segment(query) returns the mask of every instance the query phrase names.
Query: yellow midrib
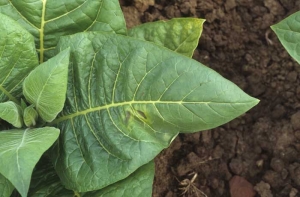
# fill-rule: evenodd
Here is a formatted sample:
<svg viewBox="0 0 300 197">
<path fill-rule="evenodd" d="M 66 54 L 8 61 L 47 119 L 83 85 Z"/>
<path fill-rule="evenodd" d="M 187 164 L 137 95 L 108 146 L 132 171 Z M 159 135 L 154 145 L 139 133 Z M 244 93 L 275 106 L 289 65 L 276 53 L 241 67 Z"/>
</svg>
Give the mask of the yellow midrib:
<svg viewBox="0 0 300 197">
<path fill-rule="evenodd" d="M 40 63 L 43 63 L 44 59 L 44 32 L 45 20 L 46 4 L 47 0 L 42 0 L 43 5 L 42 10 L 41 22 L 41 26 L 39 30 L 40 34 L 40 50 L 39 48 L 40 56 Z"/>
<path fill-rule="evenodd" d="M 56 124 L 65 120 L 71 119 L 77 116 L 84 115 L 88 113 L 89 113 L 102 110 L 105 109 L 127 105 L 140 104 L 179 104 L 179 105 L 186 104 L 208 104 L 212 102 L 194 102 L 176 101 L 126 101 L 128 102 L 114 103 L 110 104 L 93 108 L 91 108 L 78 112 L 64 116 L 58 118 L 51 123 L 52 124 Z"/>
</svg>

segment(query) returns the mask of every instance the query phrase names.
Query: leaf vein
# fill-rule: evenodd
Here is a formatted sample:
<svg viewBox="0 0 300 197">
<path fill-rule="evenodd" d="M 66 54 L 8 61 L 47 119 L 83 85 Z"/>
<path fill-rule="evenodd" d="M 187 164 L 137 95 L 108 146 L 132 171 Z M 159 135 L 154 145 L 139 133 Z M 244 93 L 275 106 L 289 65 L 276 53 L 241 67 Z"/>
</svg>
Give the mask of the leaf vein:
<svg viewBox="0 0 300 197">
<path fill-rule="evenodd" d="M 147 72 L 146 72 L 144 76 L 139 83 L 139 85 L 138 83 L 135 91 L 135 92 L 133 96 L 133 100 L 135 100 L 136 94 L 137 93 L 139 89 L 141 84 L 150 72 L 154 69 L 163 62 L 160 62 L 158 63 L 152 68 Z"/>
<path fill-rule="evenodd" d="M 109 154 L 121 160 L 125 160 L 112 153 L 106 148 L 99 138 L 95 132 L 92 128 L 90 123 L 86 115 L 85 114 L 85 118 L 88 126 L 90 130 L 94 136 L 95 138 L 98 142 L 101 147 Z"/>
<path fill-rule="evenodd" d="M 89 1 L 87 0 L 85 1 L 80 5 L 75 8 L 74 9 L 67 12 L 66 13 L 54 18 L 50 19 L 44 22 L 46 23 L 56 20 L 63 17 L 64 16 L 65 16 L 74 11 L 80 8 L 87 2 Z"/>
<path fill-rule="evenodd" d="M 199 118 L 203 123 L 204 121 L 204 123 L 209 125 L 209 123 L 205 121 L 204 120 L 204 119 L 194 112 L 192 111 L 184 105 L 182 106 L 187 109 L 189 111 L 194 115 Z M 205 104 L 207 104 L 206 102 Z"/>
<path fill-rule="evenodd" d="M 102 9 L 103 3 L 104 0 L 102 0 L 100 5 L 95 19 L 90 26 L 86 28 L 83 32 L 86 32 L 87 31 L 96 23 L 100 13 Z"/>
<path fill-rule="evenodd" d="M 134 138 L 128 135 L 121 130 L 117 125 L 113 119 L 109 110 L 108 108 L 107 111 L 110 119 L 113 124 L 117 129 L 118 130 L 125 136 L 135 141 L 141 141 L 139 140 Z"/>
<path fill-rule="evenodd" d="M 112 97 L 111 99 L 113 104 L 115 100 L 115 98 L 116 86 L 118 82 L 118 80 L 122 67 L 122 66 L 127 59 L 130 55 L 132 51 L 130 51 L 126 56 L 122 62 L 120 62 L 120 58 L 118 54 L 118 57 L 120 66 L 119 67 L 116 78 L 114 82 L 114 85 L 112 93 Z"/>
<path fill-rule="evenodd" d="M 15 7 L 11 0 L 8 0 L 9 3 L 16 11 L 21 17 L 21 18 L 25 20 L 28 24 L 37 29 L 39 29 L 39 28 L 31 23 L 28 19 L 24 17 L 20 11 Z"/>
</svg>

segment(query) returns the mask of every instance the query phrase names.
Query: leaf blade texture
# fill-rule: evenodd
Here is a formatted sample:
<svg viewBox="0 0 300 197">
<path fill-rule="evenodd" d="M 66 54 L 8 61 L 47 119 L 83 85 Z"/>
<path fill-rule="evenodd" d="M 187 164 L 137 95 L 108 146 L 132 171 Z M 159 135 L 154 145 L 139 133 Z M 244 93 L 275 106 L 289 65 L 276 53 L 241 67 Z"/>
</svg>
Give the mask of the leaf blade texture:
<svg viewBox="0 0 300 197">
<path fill-rule="evenodd" d="M 0 173 L 10 181 L 23 197 L 27 196 L 27 194 L 33 169 L 43 153 L 55 142 L 59 135 L 59 130 L 55 128 L 49 127 L 45 127 L 43 128 L 34 129 L 18 130 L 9 130 L 0 132 Z"/>
<path fill-rule="evenodd" d="M 126 34 L 126 29 L 125 20 L 119 4 L 119 0 L 79 0 L 75 1 L 63 0 L 57 1 L 47 0 L 35 1 L 33 2 L 29 0 L 24 1 L 14 0 L 4 0 L 0 2 L 0 13 L 7 15 L 17 21 L 31 33 L 35 38 L 36 47 L 40 58 L 40 63 L 52 57 L 54 49 L 60 37 L 66 35 L 87 31 L 105 31 L 114 32 L 122 34 Z"/>
<path fill-rule="evenodd" d="M 22 83 L 24 79 L 29 73 L 32 70 L 38 65 L 38 60 L 35 49 L 33 36 L 23 28 L 15 21 L 8 17 L 0 13 L 0 30 L 0 74 L 0 102 L 4 102 L 10 100 L 18 104 L 18 100 L 21 96 L 22 92 Z"/>
<path fill-rule="evenodd" d="M 141 166 L 151 161 L 162 149 L 166 148 L 179 132 L 194 132 L 209 129 L 221 125 L 242 114 L 258 103 L 258 100 L 249 96 L 232 83 L 222 77 L 218 73 L 189 58 L 154 44 L 124 36 L 97 32 L 88 32 L 69 36 L 61 39 L 58 48 L 62 50 L 71 46 L 71 55 L 69 71 L 69 80 L 65 107 L 60 115 L 53 123 L 62 131 L 59 141 L 52 151 L 52 161 L 63 183 L 67 188 L 82 192 L 97 190 L 125 178 Z"/>
<path fill-rule="evenodd" d="M 7 101 L 9 102 L 0 103 L 0 118 L 6 121 L 11 124 L 15 127 L 17 128 L 21 128 L 23 124 L 22 110 L 20 106 L 11 101 Z"/>
<path fill-rule="evenodd" d="M 276 24 L 270 27 L 272 28 L 272 29 L 275 33 L 284 47 L 291 56 L 300 64 L 300 11 L 298 11 Z"/>
<path fill-rule="evenodd" d="M 175 18 L 177 19 L 172 19 L 168 21 L 161 21 L 146 23 L 132 28 L 128 30 L 128 36 L 134 37 L 140 39 L 152 42 L 170 49 L 171 50 L 187 56 L 192 58 L 195 49 L 198 45 L 199 39 L 202 33 L 203 27 L 204 19 L 190 18 Z"/>
<path fill-rule="evenodd" d="M 62 51 L 57 55 L 45 62 L 41 64 L 32 71 L 25 79 L 23 85 L 23 93 L 27 101 L 34 105 L 38 113 L 45 122 L 51 122 L 63 108 L 66 96 L 67 87 L 68 71 L 70 51 L 69 49 L 64 49 L 66 50 Z"/>
</svg>

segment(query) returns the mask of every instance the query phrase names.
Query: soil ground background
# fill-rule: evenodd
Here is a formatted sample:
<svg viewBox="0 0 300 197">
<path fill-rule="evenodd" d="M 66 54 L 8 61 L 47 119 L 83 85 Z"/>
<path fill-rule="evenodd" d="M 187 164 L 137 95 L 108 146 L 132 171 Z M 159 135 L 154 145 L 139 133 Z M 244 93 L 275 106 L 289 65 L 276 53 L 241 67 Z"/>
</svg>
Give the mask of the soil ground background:
<svg viewBox="0 0 300 197">
<path fill-rule="evenodd" d="M 175 17 L 197 17 L 206 19 L 202 36 L 193 58 L 201 62 L 235 83 L 247 93 L 261 100 L 260 104 L 241 117 L 227 124 L 215 129 L 186 135 L 180 134 L 168 149 L 164 150 L 156 159 L 156 173 L 153 191 L 153 197 L 170 197 L 181 196 L 182 192 L 180 183 L 191 181 L 194 177 L 193 183 L 189 189 L 183 196 L 203 196 L 199 190 L 211 197 L 250 197 L 254 196 L 271 197 L 300 197 L 300 66 L 288 56 L 269 26 L 300 9 L 300 0 L 294 0 L 137 0 L 120 0 L 128 26 L 130 27 L 146 22 L 171 19 Z"/>
</svg>

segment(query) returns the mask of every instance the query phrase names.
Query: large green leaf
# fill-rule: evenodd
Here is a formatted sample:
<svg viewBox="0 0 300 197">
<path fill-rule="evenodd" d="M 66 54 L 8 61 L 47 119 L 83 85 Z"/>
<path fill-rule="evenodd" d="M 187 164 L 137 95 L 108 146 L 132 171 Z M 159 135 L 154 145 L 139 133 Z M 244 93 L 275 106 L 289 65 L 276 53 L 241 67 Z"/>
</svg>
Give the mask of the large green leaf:
<svg viewBox="0 0 300 197">
<path fill-rule="evenodd" d="M 43 120 L 47 122 L 51 122 L 63 108 L 66 97 L 67 85 L 70 50 L 66 49 L 47 61 L 43 63 L 37 67 L 28 75 L 24 81 L 23 86 L 23 93 L 25 97 L 29 102 L 35 106 L 37 111 Z"/>
<path fill-rule="evenodd" d="M 17 103 L 21 95 L 22 82 L 32 69 L 38 65 L 38 61 L 36 53 L 34 44 L 34 40 L 31 34 L 24 29 L 16 22 L 8 17 L 4 15 L 0 14 L 0 74 L 0 102 L 4 102 L 8 100 L 11 100 Z"/>
<path fill-rule="evenodd" d="M 34 129 L 18 130 L 9 130 L 0 132 L 0 173 L 10 181 L 23 197 L 27 196 L 27 194 L 33 169 L 43 153 L 55 142 L 59 135 L 59 130 L 55 128 L 49 127 Z"/>
<path fill-rule="evenodd" d="M 7 101 L 9 102 L 0 103 L 0 119 L 2 119 L 13 125 L 14 127 L 21 128 L 23 124 L 22 112 L 22 108 L 18 105 L 11 101 Z"/>
<path fill-rule="evenodd" d="M 58 46 L 62 50 L 71 46 L 71 54 L 68 86 L 66 103 L 61 115 L 54 122 L 62 131 L 58 142 L 52 152 L 52 158 L 57 172 L 66 187 L 81 192 L 100 189 L 126 177 L 140 167 L 153 159 L 162 149 L 166 148 L 175 136 L 181 131 L 186 133 L 209 129 L 223 124 L 240 115 L 258 103 L 258 100 L 247 95 L 235 85 L 222 77 L 214 71 L 196 61 L 151 43 L 119 35 L 96 32 L 82 33 L 62 38 Z"/>
<path fill-rule="evenodd" d="M 83 197 L 138 197 L 151 197 L 152 195 L 152 188 L 155 170 L 155 168 L 154 161 L 152 161 L 147 164 L 141 167 L 128 177 L 127 178 L 109 186 L 102 189 L 98 191 L 86 193 Z"/>
<path fill-rule="evenodd" d="M 0 197 L 10 197 L 14 189 L 13 185 L 2 175 L 0 173 Z"/>
<path fill-rule="evenodd" d="M 283 20 L 277 24 L 272 26 L 271 27 L 278 37 L 280 41 L 285 48 L 292 57 L 300 64 L 300 11 L 295 13 Z"/>
<path fill-rule="evenodd" d="M 190 57 L 192 56 L 195 49 L 198 45 L 198 42 L 202 32 L 203 27 L 204 19 L 190 18 L 177 18 L 167 21 L 162 21 L 147 23 L 137 26 L 133 28 L 128 31 L 128 35 L 136 38 L 144 40 L 153 42 L 161 46 L 167 47 L 172 50 L 187 56 Z"/>
<path fill-rule="evenodd" d="M 37 1 L 27 0 L 0 0 L 0 13 L 3 13 L 11 17 L 17 21 L 29 31 L 35 38 L 36 44 L 40 57 L 40 63 L 53 56 L 53 50 L 61 36 L 73 34 L 78 32 L 91 31 L 111 31 L 122 34 L 126 34 L 126 27 L 124 18 L 118 0 L 78 0 L 74 1 L 66 0 L 41 0 Z"/>
</svg>

